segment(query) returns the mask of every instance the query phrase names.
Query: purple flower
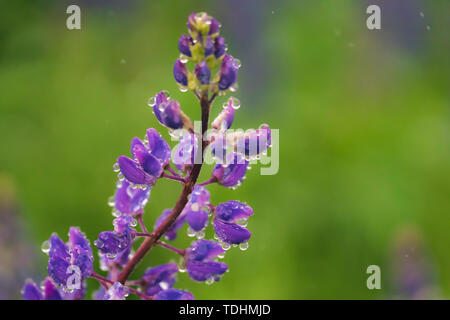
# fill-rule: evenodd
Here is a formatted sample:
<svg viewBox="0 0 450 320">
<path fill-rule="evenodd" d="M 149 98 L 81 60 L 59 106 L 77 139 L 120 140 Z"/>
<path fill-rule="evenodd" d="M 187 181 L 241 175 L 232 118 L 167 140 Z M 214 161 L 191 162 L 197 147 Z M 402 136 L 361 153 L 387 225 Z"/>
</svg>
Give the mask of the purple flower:
<svg viewBox="0 0 450 320">
<path fill-rule="evenodd" d="M 142 214 L 144 208 L 148 201 L 150 194 L 150 189 L 149 187 L 144 190 L 137 188 L 133 188 L 133 186 L 128 183 L 129 182 L 125 180 L 121 182 L 118 182 L 116 192 L 114 198 L 114 206 L 117 212 L 121 214 L 129 214 L 131 215 Z"/>
<path fill-rule="evenodd" d="M 197 155 L 198 145 L 198 141 L 196 136 L 186 131 L 180 138 L 179 142 L 175 148 L 174 156 L 172 160 L 178 170 L 185 172 L 190 169 L 191 169 L 195 161 Z"/>
<path fill-rule="evenodd" d="M 117 162 L 121 173 L 130 183 L 138 185 L 154 185 L 163 172 L 163 167 L 169 163 L 170 159 L 170 148 L 155 129 L 152 128 L 147 130 L 148 146 L 145 144 L 137 137 L 133 138 L 131 144 L 131 153 L 134 159 L 131 159 L 125 156 L 120 156 Z M 137 203 L 135 203 L 138 207 L 142 206 L 142 202 L 145 197 L 145 193 L 138 193 Z"/>
<path fill-rule="evenodd" d="M 37 287 L 35 283 L 31 281 L 27 281 L 23 289 L 23 294 L 24 300 L 62 300 L 61 294 L 58 289 L 50 278 L 46 278 L 43 286 L 43 290 Z"/>
<path fill-rule="evenodd" d="M 209 35 L 206 39 L 204 47 L 204 56 L 207 57 L 213 54 L 215 50 L 214 43 L 210 36 Z"/>
<path fill-rule="evenodd" d="M 226 46 L 225 39 L 222 37 L 216 37 L 214 43 L 214 54 L 217 59 L 219 59 L 224 54 L 226 50 Z"/>
<path fill-rule="evenodd" d="M 214 34 L 219 33 L 220 29 L 220 25 L 218 21 L 214 18 L 211 17 L 210 19 L 209 26 L 210 24 L 209 31 L 209 35 L 213 35 Z"/>
<path fill-rule="evenodd" d="M 129 289 L 121 284 L 120 282 L 115 282 L 107 291 L 103 299 L 104 300 L 125 300 L 126 298 L 129 294 Z"/>
<path fill-rule="evenodd" d="M 154 300 L 194 300 L 194 296 L 189 292 L 181 290 L 173 289 L 167 289 L 169 290 L 160 291 L 154 298 Z"/>
<path fill-rule="evenodd" d="M 186 268 L 191 279 L 199 282 L 208 280 L 211 281 L 218 281 L 222 275 L 226 272 L 228 268 L 226 264 L 212 260 L 219 255 L 224 253 L 224 250 L 219 243 L 207 240 L 198 240 L 192 244 L 190 248 L 187 251 L 187 257 Z"/>
<path fill-rule="evenodd" d="M 175 62 L 173 70 L 173 74 L 175 79 L 177 83 L 181 84 L 183 86 L 187 86 L 188 84 L 188 71 L 185 64 L 179 59 L 178 58 Z"/>
<path fill-rule="evenodd" d="M 243 145 L 244 147 L 244 154 L 248 157 L 252 157 L 256 156 L 265 151 L 266 151 L 271 144 L 271 131 L 268 125 L 263 125 L 258 129 L 252 130 L 248 133 L 246 133 L 237 137 L 237 141 L 236 145 L 238 150 Z"/>
<path fill-rule="evenodd" d="M 197 78 L 202 85 L 208 85 L 210 81 L 211 72 L 207 65 L 205 61 L 204 61 L 197 65 L 196 64 L 195 70 L 195 74 Z"/>
<path fill-rule="evenodd" d="M 214 120 L 211 125 L 212 127 L 213 128 L 223 132 L 230 128 L 233 122 L 234 118 L 235 111 L 234 104 L 235 98 L 231 97 L 228 101 L 226 106 Z"/>
<path fill-rule="evenodd" d="M 57 235 L 52 235 L 49 240 L 49 248 L 48 273 L 51 278 L 59 285 L 66 287 L 68 278 L 74 273 L 74 270 L 79 270 L 81 280 L 90 276 L 93 271 L 93 257 L 89 242 L 77 227 L 71 227 L 69 233 L 69 241 L 66 245 Z"/>
<path fill-rule="evenodd" d="M 204 209 L 207 204 L 209 204 L 210 195 L 208 190 L 204 187 L 200 186 L 196 186 L 190 196 L 190 199 L 183 211 L 182 214 L 185 214 L 188 223 L 191 229 L 197 232 L 203 230 L 206 226 L 209 218 L 208 214 Z"/>
<path fill-rule="evenodd" d="M 166 239 L 171 241 L 175 239 L 177 235 L 177 231 L 182 227 L 186 220 L 186 216 L 180 214 L 176 220 L 164 235 Z M 161 226 L 161 225 L 170 214 L 172 211 L 172 209 L 166 209 L 157 220 L 154 227 L 155 230 Z"/>
<path fill-rule="evenodd" d="M 114 231 L 105 231 L 100 233 L 97 240 L 94 243 L 97 247 L 102 253 L 107 255 L 108 258 L 116 258 L 118 254 L 122 253 L 130 248 L 132 244 L 132 240 L 134 236 L 134 230 L 130 227 L 135 224 L 135 220 L 131 216 L 125 215 L 121 215 L 114 220 Z"/>
<path fill-rule="evenodd" d="M 101 252 L 99 252 L 100 260 L 100 269 L 104 271 L 111 270 L 109 269 L 115 265 L 124 266 L 129 260 L 131 250 L 131 246 L 130 245 L 127 249 L 119 253 L 115 256 L 110 254 L 105 254 Z"/>
<path fill-rule="evenodd" d="M 228 89 L 236 83 L 237 78 L 237 74 L 238 68 L 235 64 L 235 60 L 231 55 L 225 54 L 223 58 L 222 63 L 220 69 L 220 77 L 218 85 L 220 91 L 221 90 L 226 90 Z"/>
<path fill-rule="evenodd" d="M 220 240 L 229 244 L 238 244 L 245 243 L 249 240 L 251 233 L 245 227 L 238 224 L 239 223 L 245 224 L 249 216 L 253 215 L 253 209 L 247 205 L 235 200 L 232 200 L 227 202 L 219 204 L 215 209 L 214 213 L 215 217 L 214 222 L 214 228 L 216 233 Z"/>
<path fill-rule="evenodd" d="M 144 273 L 142 278 L 145 283 L 144 288 L 145 295 L 152 296 L 163 290 L 165 290 L 173 287 L 176 279 L 175 276 L 178 271 L 178 267 L 175 263 L 170 263 L 157 266 L 152 268 L 148 268 Z"/>
<path fill-rule="evenodd" d="M 153 111 L 158 121 L 165 126 L 172 129 L 180 129 L 184 126 L 188 124 L 189 120 L 185 114 L 181 111 L 180 106 L 178 102 L 174 100 L 169 100 L 164 91 L 159 92 L 155 98 L 155 102 L 153 106 Z"/>
<path fill-rule="evenodd" d="M 214 167 L 213 171 L 212 176 L 216 178 L 218 183 L 226 187 L 232 187 L 241 183 L 246 172 L 248 164 L 248 161 L 241 155 L 237 153 L 230 153 L 226 159 L 226 164 L 218 164 Z"/>
<path fill-rule="evenodd" d="M 189 57 L 193 56 L 191 54 L 190 46 L 192 43 L 192 38 L 189 36 L 183 34 L 180 38 L 178 42 L 178 48 L 181 53 Z"/>
</svg>

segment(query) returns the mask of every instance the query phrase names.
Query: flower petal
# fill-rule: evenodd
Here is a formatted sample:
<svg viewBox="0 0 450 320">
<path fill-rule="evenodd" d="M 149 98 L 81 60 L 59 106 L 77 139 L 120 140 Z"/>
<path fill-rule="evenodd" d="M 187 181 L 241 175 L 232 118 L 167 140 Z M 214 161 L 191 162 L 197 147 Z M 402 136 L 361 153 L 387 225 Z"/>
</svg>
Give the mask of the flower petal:
<svg viewBox="0 0 450 320">
<path fill-rule="evenodd" d="M 188 259 L 191 260 L 202 261 L 212 259 L 225 252 L 225 251 L 219 243 L 215 241 L 205 240 L 197 240 L 192 244 L 188 250 Z"/>
<path fill-rule="evenodd" d="M 198 232 L 199 231 L 204 229 L 208 221 L 208 215 L 206 211 L 202 210 L 196 211 L 192 210 L 192 205 L 191 208 L 187 213 L 186 215 L 187 221 L 189 225 L 193 230 Z"/>
<path fill-rule="evenodd" d="M 83 249 L 91 256 L 92 256 L 92 250 L 90 246 L 90 244 L 86 237 L 80 230 L 78 227 L 71 227 L 69 230 L 69 243 L 72 249 L 75 245 L 79 246 Z"/>
<path fill-rule="evenodd" d="M 59 285 L 66 286 L 68 276 L 67 271 L 70 265 L 69 261 L 63 258 L 60 257 L 62 256 L 55 255 L 49 259 L 47 268 L 48 270 L 48 275 Z"/>
<path fill-rule="evenodd" d="M 187 268 L 188 274 L 190 278 L 196 281 L 205 281 L 212 278 L 217 280 L 221 274 L 222 275 L 226 272 L 228 268 L 226 263 L 213 261 L 200 261 L 190 260 L 187 264 Z"/>
<path fill-rule="evenodd" d="M 49 252 L 49 256 L 50 258 L 55 257 L 59 257 L 64 260 L 70 258 L 69 251 L 69 250 L 65 243 L 56 235 L 52 235 L 49 240 L 50 248 Z"/>
<path fill-rule="evenodd" d="M 167 289 L 169 290 L 160 291 L 154 298 L 154 300 L 194 300 L 194 296 L 189 292 L 181 290 L 173 289 Z"/>
<path fill-rule="evenodd" d="M 172 287 L 175 282 L 175 276 L 178 271 L 178 266 L 173 263 L 168 263 L 170 264 L 165 264 L 151 268 L 148 268 L 144 273 L 142 278 L 146 283 L 147 288 L 145 291 L 146 295 L 152 296 L 161 291 Z"/>
<path fill-rule="evenodd" d="M 35 283 L 31 281 L 27 281 L 23 289 L 23 296 L 24 300 L 42 300 L 43 298 L 43 296 L 40 290 L 36 285 Z"/>
<path fill-rule="evenodd" d="M 117 161 L 119 165 L 121 172 L 128 181 L 134 184 L 154 184 L 157 178 L 148 174 L 140 168 L 136 162 L 129 158 L 125 156 L 120 156 Z"/>
<path fill-rule="evenodd" d="M 47 300 L 62 300 L 61 294 L 60 293 L 58 289 L 50 278 L 48 278 L 45 280 L 44 287 L 44 299 Z"/>
<path fill-rule="evenodd" d="M 170 161 L 171 154 L 171 150 L 168 144 L 160 135 L 155 129 L 151 128 L 147 130 L 148 143 L 151 154 L 155 157 L 159 159 L 162 164 L 165 165 Z"/>
<path fill-rule="evenodd" d="M 245 204 L 235 200 L 231 200 L 224 203 L 220 203 L 215 209 L 215 217 L 227 222 L 235 222 L 240 219 L 246 219 L 254 213 L 252 208 Z"/>
<path fill-rule="evenodd" d="M 218 237 L 223 241 L 230 244 L 238 244 L 243 243 L 248 241 L 251 236 L 251 232 L 245 228 L 238 225 L 239 224 L 225 222 L 219 219 L 215 219 L 214 224 L 214 229 Z"/>
<path fill-rule="evenodd" d="M 125 286 L 124 286 L 119 282 L 115 282 L 108 290 L 105 295 L 103 299 L 104 300 L 125 300 L 126 298 L 129 294 L 129 289 Z"/>
</svg>

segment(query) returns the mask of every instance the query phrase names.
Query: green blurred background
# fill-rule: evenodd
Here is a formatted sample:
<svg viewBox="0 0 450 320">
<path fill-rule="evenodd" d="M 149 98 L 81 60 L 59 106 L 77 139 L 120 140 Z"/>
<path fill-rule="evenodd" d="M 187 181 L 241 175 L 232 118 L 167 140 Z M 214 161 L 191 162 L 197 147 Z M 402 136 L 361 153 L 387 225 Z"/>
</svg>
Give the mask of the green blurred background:
<svg viewBox="0 0 450 320">
<path fill-rule="evenodd" d="M 106 200 L 113 194 L 116 177 L 111 168 L 117 156 L 128 153 L 131 137 L 143 136 L 147 127 L 162 129 L 147 106 L 147 98 L 166 88 L 192 118 L 199 119 L 199 108 L 191 93 L 180 93 L 172 76 L 173 61 L 178 57 L 177 40 L 186 30 L 186 17 L 193 11 L 206 11 L 219 20 L 231 54 L 243 61 L 239 76 L 239 89 L 234 95 L 242 101 L 234 127 L 249 128 L 265 123 L 280 130 L 280 169 L 277 175 L 261 176 L 257 165 L 248 174 L 244 184 L 237 191 L 211 186 L 213 203 L 233 199 L 247 201 L 256 211 L 248 226 L 253 235 L 246 252 L 233 248 L 224 258 L 232 271 L 212 286 L 190 281 L 185 273 L 180 275 L 176 287 L 189 289 L 199 299 L 320 299 L 445 298 L 450 296 L 450 266 L 449 29 L 449 2 L 444 0 L 302 1 L 28 1 L 1 1 L 0 7 L 0 298 L 17 298 L 26 276 L 39 281 L 45 276 L 46 256 L 40 252 L 41 243 L 54 231 L 65 237 L 70 225 L 80 226 L 92 241 L 100 231 L 111 229 L 112 216 Z M 153 189 L 145 218 L 150 227 L 163 209 L 173 206 L 181 188 L 173 181 L 162 181 Z M 80 4 L 82 30 L 68 31 L 65 26 L 67 4 Z M 380 4 L 383 29 L 371 31 L 366 28 L 367 5 Z M 175 256 L 159 248 L 154 248 L 134 277 L 149 266 L 167 262 Z M 373 264 L 381 266 L 382 290 L 368 290 L 366 268 Z M 174 245 L 182 247 L 190 243 L 184 227 Z M 221 110 L 222 98 L 217 100 L 214 112 Z M 207 167 L 200 180 L 208 178 L 211 169 Z M 99 287 L 94 281 L 88 280 L 91 290 Z"/>
</svg>

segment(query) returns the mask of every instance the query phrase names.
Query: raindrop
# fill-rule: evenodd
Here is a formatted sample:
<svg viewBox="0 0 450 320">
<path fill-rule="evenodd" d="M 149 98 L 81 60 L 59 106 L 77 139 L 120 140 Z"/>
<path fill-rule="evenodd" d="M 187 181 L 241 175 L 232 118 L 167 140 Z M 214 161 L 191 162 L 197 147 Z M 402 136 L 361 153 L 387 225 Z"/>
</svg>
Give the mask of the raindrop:
<svg viewBox="0 0 450 320">
<path fill-rule="evenodd" d="M 214 282 L 214 278 L 210 277 L 212 278 L 207 279 L 205 282 L 205 284 L 210 285 L 212 285 Z"/>
<path fill-rule="evenodd" d="M 230 98 L 230 99 L 232 103 L 232 105 L 231 103 L 232 108 L 236 110 L 240 108 L 240 102 L 237 98 L 233 97 Z"/>
<path fill-rule="evenodd" d="M 202 229 L 201 231 L 197 232 L 196 237 L 198 239 L 203 239 L 205 237 L 205 233 Z"/>
<path fill-rule="evenodd" d="M 221 244 L 223 249 L 225 250 L 229 250 L 231 246 L 230 245 L 230 244 L 224 242 L 222 243 Z"/>
<path fill-rule="evenodd" d="M 179 59 L 181 63 L 185 64 L 189 61 L 188 60 L 187 56 L 186 56 L 182 54 L 180 54 Z"/>
<path fill-rule="evenodd" d="M 196 234 L 196 232 L 192 229 L 189 227 L 187 230 L 187 235 L 190 237 L 194 237 Z"/>
<path fill-rule="evenodd" d="M 156 99 L 154 95 L 153 97 L 149 98 L 148 102 L 148 106 L 151 107 L 155 106 L 156 102 Z"/>
<path fill-rule="evenodd" d="M 50 242 L 47 240 L 43 242 L 41 246 L 41 251 L 46 254 L 48 254 L 50 250 Z"/>
<path fill-rule="evenodd" d="M 112 196 L 108 198 L 108 206 L 113 207 L 115 206 L 115 198 L 116 197 Z"/>
<path fill-rule="evenodd" d="M 168 91 L 166 90 L 164 90 L 162 91 L 166 98 L 169 99 L 170 99 L 170 95 Z"/>
<path fill-rule="evenodd" d="M 180 86 L 179 87 L 180 92 L 187 92 L 188 90 L 186 87 Z"/>
<path fill-rule="evenodd" d="M 120 171 L 120 167 L 118 163 L 115 163 L 113 166 L 113 171 L 115 172 L 119 172 Z"/>
<path fill-rule="evenodd" d="M 136 227 L 137 225 L 138 224 L 136 219 L 134 219 L 130 222 L 130 226 L 132 227 Z"/>
<path fill-rule="evenodd" d="M 242 65 L 240 60 L 236 58 L 233 60 L 233 67 L 237 69 L 239 69 L 241 66 Z"/>
<path fill-rule="evenodd" d="M 248 242 L 244 242 L 243 244 L 242 242 L 239 246 L 240 250 L 244 251 L 248 249 Z"/>
</svg>

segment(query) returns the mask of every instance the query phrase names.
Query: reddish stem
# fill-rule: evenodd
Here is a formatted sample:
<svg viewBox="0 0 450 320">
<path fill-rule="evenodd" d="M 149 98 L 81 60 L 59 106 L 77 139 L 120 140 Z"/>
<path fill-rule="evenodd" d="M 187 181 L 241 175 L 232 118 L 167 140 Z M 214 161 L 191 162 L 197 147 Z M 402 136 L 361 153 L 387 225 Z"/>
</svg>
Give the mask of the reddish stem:
<svg viewBox="0 0 450 320">
<path fill-rule="evenodd" d="M 173 180 L 181 182 L 183 182 L 184 184 L 185 180 L 183 178 L 175 176 L 170 175 L 164 172 L 162 175 L 162 177 Z"/>
<path fill-rule="evenodd" d="M 117 280 L 123 284 L 124 284 L 139 263 L 151 248 L 156 245 L 161 236 L 171 227 L 184 208 L 188 201 L 188 197 L 192 192 L 194 186 L 195 186 L 203 164 L 204 154 L 204 150 L 207 143 L 203 138 L 204 135 L 208 127 L 210 106 L 213 99 L 208 100 L 208 93 L 204 92 L 201 97 L 200 101 L 201 107 L 202 137 L 202 143 L 201 162 L 194 165 L 184 185 L 183 189 L 177 202 L 169 215 L 154 232 L 154 237 L 147 237 L 142 243 L 134 255 L 124 267 Z"/>
<path fill-rule="evenodd" d="M 114 284 L 114 281 L 111 280 L 106 278 L 99 275 L 94 272 L 94 273 L 91 274 L 91 277 L 99 281 L 105 288 L 105 289 L 109 289 L 105 285 L 105 283 Z M 127 287 L 130 292 L 146 300 L 152 300 L 153 298 L 153 297 L 145 295 L 137 290 L 129 287 Z"/>
</svg>

